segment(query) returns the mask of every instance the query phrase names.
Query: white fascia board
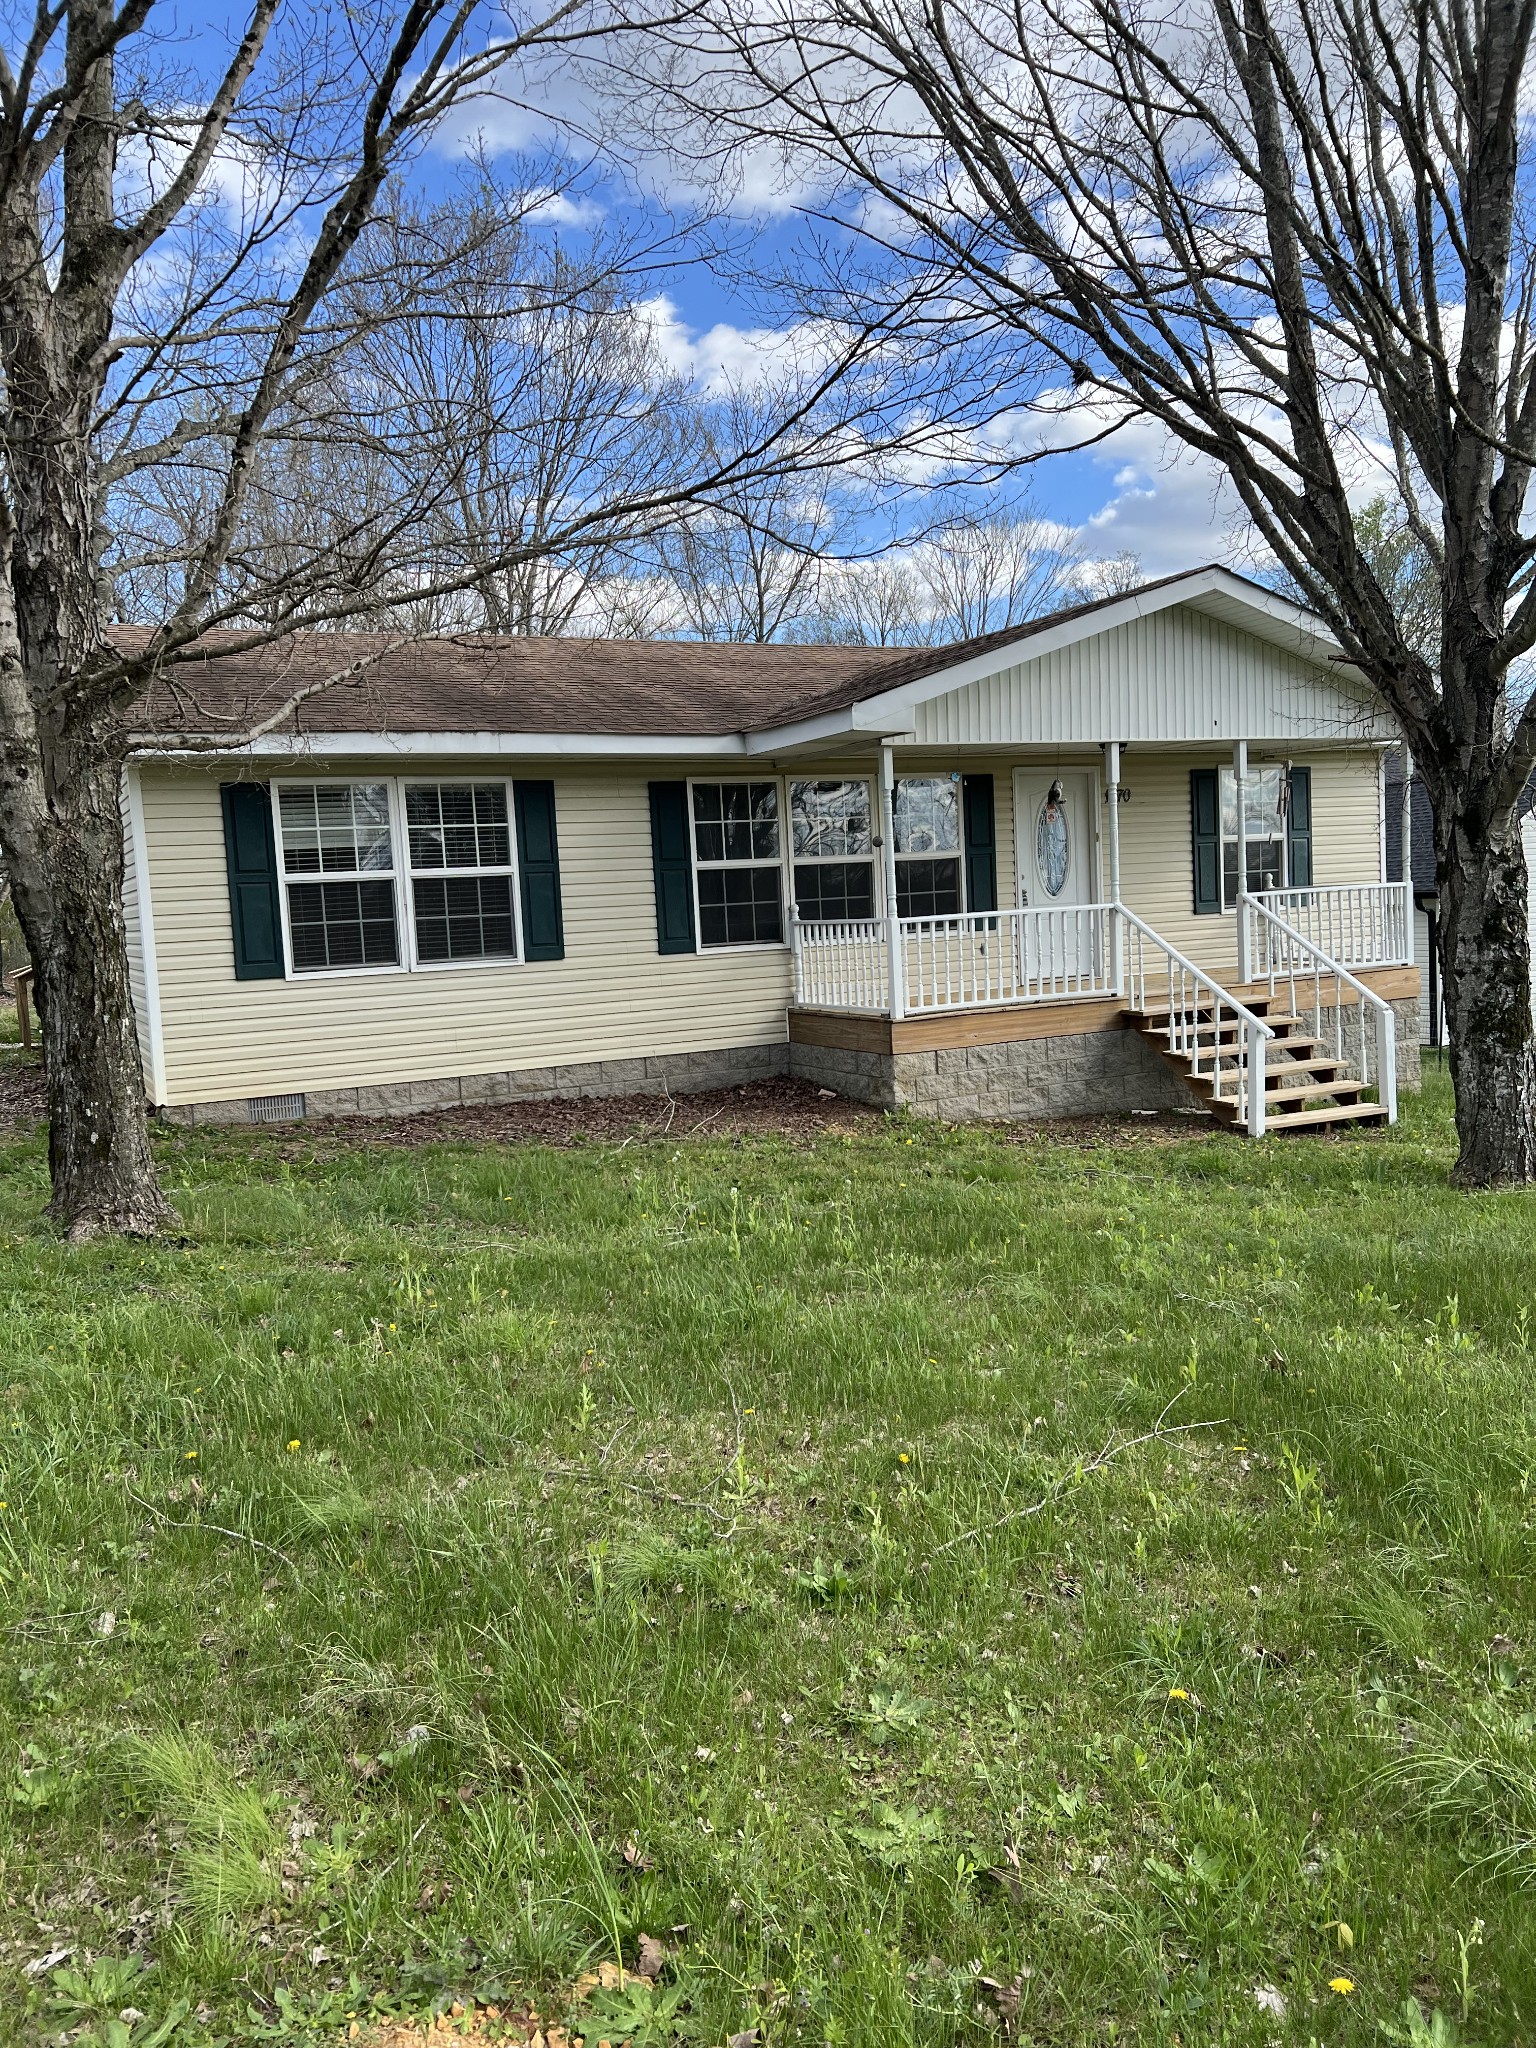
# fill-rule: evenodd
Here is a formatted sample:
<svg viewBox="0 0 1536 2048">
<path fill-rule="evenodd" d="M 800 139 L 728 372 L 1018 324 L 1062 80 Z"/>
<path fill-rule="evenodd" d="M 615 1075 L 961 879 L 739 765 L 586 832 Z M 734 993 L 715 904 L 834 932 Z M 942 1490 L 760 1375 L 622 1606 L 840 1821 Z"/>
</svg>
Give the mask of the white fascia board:
<svg viewBox="0 0 1536 2048">
<path fill-rule="evenodd" d="M 744 735 L 746 752 L 750 755 L 774 755 L 847 737 L 866 744 L 872 736 L 898 737 L 911 730 L 911 719 L 900 706 L 875 722 L 863 721 L 856 715 L 866 707 L 856 705 L 783 726 L 750 731 Z M 873 700 L 882 704 L 894 701 L 896 693 L 889 693 L 888 698 Z"/>
<path fill-rule="evenodd" d="M 1223 569 L 1213 568 L 1196 572 L 1160 590 L 1133 593 L 1080 618 L 1067 620 L 964 662 L 933 671 L 912 682 L 855 704 L 850 714 L 856 731 L 878 731 L 911 724 L 910 711 L 937 697 L 1180 604 L 1197 605 L 1202 596 L 1223 594 L 1269 624 L 1286 628 L 1298 652 L 1347 676 L 1356 673 L 1346 664 L 1332 660 L 1339 651 L 1338 644 L 1310 614 L 1282 597 L 1258 590 Z"/>
<path fill-rule="evenodd" d="M 468 756 L 576 758 L 741 758 L 747 751 L 742 735 L 641 735 L 514 733 L 476 731 L 415 733 L 355 732 L 267 735 L 253 741 L 209 750 L 168 746 L 142 750 L 136 757 L 172 760 L 339 759 L 393 755 L 409 760 Z"/>
</svg>

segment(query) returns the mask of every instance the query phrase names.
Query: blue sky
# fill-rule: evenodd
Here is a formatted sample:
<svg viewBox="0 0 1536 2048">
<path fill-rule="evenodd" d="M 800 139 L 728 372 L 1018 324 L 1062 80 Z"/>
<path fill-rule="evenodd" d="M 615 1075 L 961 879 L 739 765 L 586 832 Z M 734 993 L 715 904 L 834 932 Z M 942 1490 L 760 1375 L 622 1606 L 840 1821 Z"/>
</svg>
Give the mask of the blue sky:
<svg viewBox="0 0 1536 2048">
<path fill-rule="evenodd" d="M 1150 577 L 1219 559 L 1235 560 L 1237 552 L 1229 502 L 1219 496 L 1213 471 L 1171 448 L 1165 434 L 1149 424 L 1137 424 L 1090 452 L 1051 455 L 1030 468 L 1025 486 L 1037 511 L 1073 532 L 1089 557 L 1135 554 Z M 754 331 L 780 329 L 789 315 L 739 288 L 733 263 L 683 262 L 645 287 L 666 297 L 677 316 L 680 343 L 693 341 L 700 374 L 722 357 L 743 366 L 750 358 Z M 541 97 L 548 112 L 543 118 L 507 105 L 482 107 L 465 117 L 458 134 L 441 135 L 419 173 L 429 181 L 450 175 L 457 152 L 474 134 L 493 156 L 510 162 L 520 150 L 569 147 L 569 131 L 560 120 L 561 102 L 578 128 L 586 112 L 568 80 L 551 80 Z M 755 267 L 770 268 L 779 253 L 790 259 L 801 227 L 794 210 L 773 193 L 759 212 L 738 198 L 732 217 L 753 248 Z M 646 208 L 631 181 L 595 171 L 585 182 L 582 196 L 594 212 L 623 219 L 645 218 Z M 665 187 L 670 169 L 652 160 L 644 169 L 651 185 Z M 580 225 L 551 223 L 547 231 L 580 238 Z"/>
<path fill-rule="evenodd" d="M 1208 470 L 1185 457 L 1173 461 L 1162 431 L 1136 424 L 1089 453 L 1053 455 L 1031 468 L 1026 485 L 1036 510 L 1073 533 L 1089 557 L 1135 553 L 1148 577 L 1234 555 L 1233 534 Z M 791 318 L 787 311 L 742 288 L 738 263 L 680 262 L 644 281 L 645 296 L 664 296 L 674 314 L 667 331 L 675 349 L 674 365 L 704 380 L 727 365 L 742 375 Z M 579 139 L 592 111 L 578 82 L 566 72 L 540 78 L 526 93 L 536 112 L 500 97 L 467 110 L 417 159 L 410 177 L 427 190 L 447 184 L 477 142 L 509 173 L 530 153 L 566 151 L 573 166 L 590 162 L 590 149 Z M 579 242 L 596 222 L 667 218 L 661 204 L 644 200 L 641 190 L 686 192 L 686 173 L 652 156 L 639 182 L 593 167 L 577 186 L 579 205 L 564 204 L 544 221 L 543 231 Z M 215 66 L 227 48 L 231 24 L 245 25 L 241 0 L 210 0 L 200 9 L 162 0 L 150 23 L 163 39 L 162 56 Z M 743 197 L 731 209 L 734 225 L 762 269 L 793 249 L 800 224 L 771 175 L 758 178 L 758 211 Z M 288 30 L 307 19 L 301 0 L 289 0 Z"/>
</svg>

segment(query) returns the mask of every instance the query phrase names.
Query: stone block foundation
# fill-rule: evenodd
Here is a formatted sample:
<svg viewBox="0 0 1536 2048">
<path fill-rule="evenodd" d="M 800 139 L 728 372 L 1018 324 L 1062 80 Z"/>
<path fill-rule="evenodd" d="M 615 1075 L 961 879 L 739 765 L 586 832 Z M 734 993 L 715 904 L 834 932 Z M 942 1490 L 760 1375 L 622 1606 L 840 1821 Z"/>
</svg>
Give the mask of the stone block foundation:
<svg viewBox="0 0 1536 2048">
<path fill-rule="evenodd" d="M 229 1099 L 163 1107 L 158 1114 L 165 1120 L 186 1125 L 235 1124 L 288 1121 L 321 1116 L 392 1116 L 442 1108 L 522 1100 L 649 1094 L 691 1094 L 785 1074 L 788 1049 L 783 1043 L 580 1063 L 339 1089 L 311 1089 L 289 1095 Z"/>
<path fill-rule="evenodd" d="M 908 1110 L 953 1121 L 1055 1118 L 1197 1108 L 1192 1095 L 1134 1031 L 1124 1028 L 1012 1040 L 927 1051 L 866 1052 L 795 1042 L 789 1046 L 789 1073 L 879 1107 Z"/>
</svg>

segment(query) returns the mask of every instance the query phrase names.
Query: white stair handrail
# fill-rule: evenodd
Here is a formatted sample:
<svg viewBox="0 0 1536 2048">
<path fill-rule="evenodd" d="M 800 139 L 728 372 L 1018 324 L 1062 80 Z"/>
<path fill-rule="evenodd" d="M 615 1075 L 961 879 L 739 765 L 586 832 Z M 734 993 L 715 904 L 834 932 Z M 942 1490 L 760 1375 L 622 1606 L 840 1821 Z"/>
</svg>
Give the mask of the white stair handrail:
<svg viewBox="0 0 1536 2048">
<path fill-rule="evenodd" d="M 1213 1099 L 1222 1099 L 1223 1053 L 1235 1055 L 1236 1107 L 1251 1136 L 1263 1137 L 1266 1121 L 1266 1043 L 1276 1036 L 1275 1029 L 1123 904 L 1114 905 L 1115 915 L 1135 942 L 1127 948 L 1125 996 L 1133 1008 L 1145 1008 L 1147 993 L 1145 952 L 1149 944 L 1166 962 L 1168 974 L 1170 1049 L 1190 1057 L 1192 1078 L 1202 1076 L 1202 1032 L 1210 1030 L 1210 1077 Z M 1224 1011 L 1242 1026 L 1242 1044 L 1224 1048 L 1221 1041 Z M 1209 1027 L 1201 1021 L 1201 1009 L 1210 1011 Z"/>
<path fill-rule="evenodd" d="M 1312 979 L 1317 1032 L 1322 1035 L 1321 983 L 1331 976 L 1335 983 L 1334 1019 L 1335 1051 L 1340 1060 L 1344 1057 L 1342 992 L 1346 987 L 1355 995 L 1361 1011 L 1360 1053 L 1362 1085 L 1370 1084 L 1369 1055 L 1364 1024 L 1365 1011 L 1368 1006 L 1376 1016 L 1379 1093 L 1390 1125 L 1398 1118 L 1396 1015 L 1390 1003 L 1259 898 L 1245 892 L 1239 897 L 1238 915 L 1255 919 L 1255 935 L 1264 939 L 1269 968 L 1259 978 L 1268 980 L 1272 992 L 1280 979 L 1288 983 L 1292 1011 L 1297 1012 L 1297 959 L 1304 961 L 1300 980 Z M 1283 940 L 1282 966 L 1276 967 L 1275 934 Z"/>
</svg>

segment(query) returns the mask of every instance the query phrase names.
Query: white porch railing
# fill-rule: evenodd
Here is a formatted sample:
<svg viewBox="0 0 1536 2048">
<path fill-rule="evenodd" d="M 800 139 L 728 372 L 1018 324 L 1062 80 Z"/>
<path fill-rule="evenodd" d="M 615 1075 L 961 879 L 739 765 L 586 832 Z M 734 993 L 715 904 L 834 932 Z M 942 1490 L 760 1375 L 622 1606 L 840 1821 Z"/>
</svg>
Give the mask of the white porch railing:
<svg viewBox="0 0 1536 2048">
<path fill-rule="evenodd" d="M 889 977 L 885 919 L 801 921 L 796 913 L 792 918 L 792 939 L 795 967 L 796 1003 L 806 1007 L 883 1013 L 888 1009 Z"/>
<path fill-rule="evenodd" d="M 1109 936 L 1110 904 L 1039 907 L 899 920 L 903 987 L 907 1014 L 1021 1002 L 1061 1001 L 1113 994 L 1113 972 Z"/>
<path fill-rule="evenodd" d="M 1326 1046 L 1331 1040 L 1336 1060 L 1358 1062 L 1361 1083 L 1372 1085 L 1371 1059 L 1374 1041 L 1376 1086 L 1390 1123 L 1397 1120 L 1396 1016 L 1390 1003 L 1367 986 L 1301 928 L 1269 907 L 1272 896 L 1345 893 L 1296 891 L 1241 897 L 1238 914 L 1247 920 L 1252 974 L 1255 979 L 1267 982 L 1272 996 L 1285 985 L 1291 1010 L 1296 1017 L 1310 1017 L 1313 1036 Z M 1352 1043 L 1351 1017 L 1355 1022 L 1359 1044 Z"/>
<path fill-rule="evenodd" d="M 1346 966 L 1370 968 L 1414 964 L 1414 942 L 1411 887 L 1408 883 L 1380 883 L 1264 891 L 1243 899 L 1245 903 L 1272 916 L 1327 957 Z M 1249 930 L 1250 944 L 1257 945 L 1259 935 L 1250 916 Z"/>
<path fill-rule="evenodd" d="M 981 912 L 896 920 L 900 1011 L 907 1016 L 1016 1003 L 1064 1001 L 1112 995 L 1116 987 L 1111 905 L 1101 903 Z M 892 1009 L 889 920 L 800 920 L 792 920 L 797 1004 L 809 1007 L 886 1013 Z"/>
<path fill-rule="evenodd" d="M 1124 937 L 1126 998 L 1133 1010 L 1156 1012 L 1166 996 L 1170 1050 L 1189 1059 L 1191 1076 L 1209 1083 L 1213 1101 L 1233 1103 L 1238 1120 L 1254 1138 L 1263 1136 L 1266 1125 L 1266 1047 L 1275 1030 L 1135 915 L 1118 906 Z"/>
</svg>

